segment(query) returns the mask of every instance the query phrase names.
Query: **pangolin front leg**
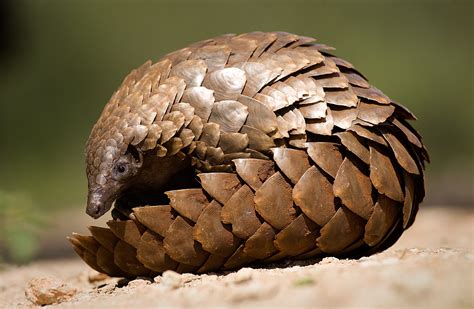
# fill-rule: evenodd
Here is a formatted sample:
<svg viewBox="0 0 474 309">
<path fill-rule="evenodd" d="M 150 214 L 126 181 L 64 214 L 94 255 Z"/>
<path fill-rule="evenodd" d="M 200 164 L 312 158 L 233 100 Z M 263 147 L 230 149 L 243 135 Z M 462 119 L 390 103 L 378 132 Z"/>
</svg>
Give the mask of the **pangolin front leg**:
<svg viewBox="0 0 474 309">
<path fill-rule="evenodd" d="M 419 135 L 407 121 L 416 119 L 405 107 L 393 101 L 372 85 L 348 62 L 332 55 L 331 48 L 308 38 L 286 33 L 254 33 L 226 35 L 194 44 L 165 56 L 155 64 L 148 62 L 128 75 L 109 101 L 91 133 L 86 148 L 89 191 L 87 213 L 96 218 L 106 213 L 115 204 L 108 228 L 90 227 L 91 236 L 73 234 L 69 239 L 78 255 L 94 269 L 112 276 L 152 276 L 167 270 L 201 273 L 226 269 L 234 269 L 256 262 L 261 263 L 277 261 L 285 258 L 302 259 L 323 255 L 358 256 L 375 253 L 391 246 L 412 223 L 424 195 L 423 164 L 430 159 Z"/>
</svg>

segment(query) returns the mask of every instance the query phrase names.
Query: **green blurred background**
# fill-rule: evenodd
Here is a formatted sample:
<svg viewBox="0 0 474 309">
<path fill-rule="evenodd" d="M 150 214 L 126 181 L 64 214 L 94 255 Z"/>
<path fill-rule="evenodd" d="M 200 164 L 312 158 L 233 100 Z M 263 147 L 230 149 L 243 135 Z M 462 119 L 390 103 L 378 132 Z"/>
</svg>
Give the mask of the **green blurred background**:
<svg viewBox="0 0 474 309">
<path fill-rule="evenodd" d="M 279 1 L 227 1 L 61 0 L 3 1 L 0 5 L 0 140 L 0 256 L 9 260 L 24 261 L 32 257 L 48 256 L 34 237 L 46 230 L 54 231 L 58 220 L 80 220 L 86 197 L 86 182 L 83 149 L 90 130 L 107 100 L 128 72 L 149 59 L 156 61 L 160 56 L 193 42 L 224 33 L 238 33 L 252 31 L 285 31 L 313 37 L 337 48 L 336 54 L 350 61 L 368 77 L 370 81 L 393 99 L 407 105 L 420 119 L 414 125 L 423 135 L 432 157 L 427 173 L 428 177 L 426 205 L 455 205 L 472 206 L 473 202 L 473 41 L 473 1 L 467 1 Z M 70 251 L 58 251 L 60 255 Z"/>
</svg>

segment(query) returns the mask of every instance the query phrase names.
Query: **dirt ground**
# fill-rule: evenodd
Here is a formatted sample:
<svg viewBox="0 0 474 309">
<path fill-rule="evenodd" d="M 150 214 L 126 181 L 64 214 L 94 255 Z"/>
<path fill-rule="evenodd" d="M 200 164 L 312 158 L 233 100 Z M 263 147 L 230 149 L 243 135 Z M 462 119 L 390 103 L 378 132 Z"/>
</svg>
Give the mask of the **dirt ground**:
<svg viewBox="0 0 474 309">
<path fill-rule="evenodd" d="M 34 278 L 54 277 L 76 291 L 75 295 L 60 304 L 51 305 L 61 308 L 108 308 L 113 306 L 134 308 L 139 307 L 257 307 L 261 308 L 272 307 L 379 307 L 474 308 L 474 209 L 424 207 L 421 211 L 413 227 L 391 248 L 383 253 L 357 260 L 345 260 L 326 258 L 321 261 L 297 262 L 285 267 L 269 269 L 257 269 L 245 268 L 235 272 L 199 275 L 168 273 L 153 280 L 138 279 L 130 282 L 110 278 L 103 280 L 78 259 L 45 260 L 21 267 L 7 266 L 0 274 L 0 308 L 20 308 L 34 306 L 25 296 L 25 286 Z"/>
</svg>

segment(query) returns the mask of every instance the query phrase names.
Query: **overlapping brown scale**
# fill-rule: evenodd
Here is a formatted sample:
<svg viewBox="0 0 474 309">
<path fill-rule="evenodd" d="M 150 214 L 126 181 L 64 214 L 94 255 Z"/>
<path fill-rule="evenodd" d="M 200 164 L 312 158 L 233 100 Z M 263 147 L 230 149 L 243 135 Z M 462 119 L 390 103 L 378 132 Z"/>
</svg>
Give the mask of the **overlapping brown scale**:
<svg viewBox="0 0 474 309">
<path fill-rule="evenodd" d="M 75 246 L 73 243 L 73 248 L 74 250 L 83 260 L 88 265 L 93 269 L 99 272 L 103 273 L 106 271 L 100 267 L 97 263 L 96 256 L 92 254 L 83 248 L 81 247 Z"/>
<path fill-rule="evenodd" d="M 299 37 L 299 36 L 290 33 L 282 32 L 276 32 L 275 34 L 277 35 L 276 40 L 268 47 L 267 52 L 270 53 L 274 53 L 276 52 L 285 46 L 290 44 L 291 43 L 298 41 Z"/>
<path fill-rule="evenodd" d="M 170 206 L 174 209 L 181 215 L 189 219 L 194 222 L 196 222 L 204 208 L 208 205 L 209 201 L 200 188 L 194 189 L 187 189 L 175 190 L 164 192 L 170 200 Z"/>
<path fill-rule="evenodd" d="M 137 250 L 137 260 L 141 263 L 147 268 L 159 273 L 163 272 L 167 270 L 174 270 L 178 266 L 177 262 L 172 260 L 166 253 L 163 247 L 163 242 L 159 238 L 149 231 L 145 231 L 142 236 L 139 243 Z"/>
<path fill-rule="evenodd" d="M 300 51 L 291 49 L 281 49 L 274 55 L 277 57 L 276 60 L 284 68 L 280 75 L 276 80 L 281 80 L 293 74 L 310 65 L 311 61 L 306 57 L 305 53 L 301 53 Z"/>
<path fill-rule="evenodd" d="M 249 139 L 249 148 L 250 148 L 257 151 L 268 151 L 270 148 L 275 146 L 273 139 L 264 133 L 264 132 L 257 129 L 253 127 L 247 125 L 243 125 L 241 131 L 239 132 L 246 134 L 248 134 L 247 135 Z"/>
<path fill-rule="evenodd" d="M 173 66 L 170 72 L 170 76 L 177 76 L 183 79 L 188 87 L 196 87 L 201 86 L 205 76 L 207 70 L 206 63 L 202 60 L 194 59 L 196 60 L 189 60 L 181 62 Z"/>
<path fill-rule="evenodd" d="M 200 137 L 200 141 L 204 143 L 206 147 L 209 146 L 213 147 L 217 147 L 220 137 L 220 126 L 216 123 L 207 123 L 203 125 L 202 131 Z"/>
<path fill-rule="evenodd" d="M 242 34 L 242 36 L 247 37 L 254 39 L 258 42 L 258 45 L 252 56 L 253 57 L 260 57 L 263 52 L 267 49 L 269 45 L 273 43 L 277 38 L 277 34 L 272 32 L 273 33 L 254 32 L 250 32 L 252 33 Z"/>
<path fill-rule="evenodd" d="M 264 63 L 256 62 L 247 62 L 238 65 L 238 67 L 245 71 L 247 80 L 242 93 L 244 95 L 251 97 L 255 96 L 262 88 L 281 74 L 283 68 L 277 67 L 267 67 Z"/>
<path fill-rule="evenodd" d="M 212 107 L 215 100 L 213 91 L 204 87 L 192 87 L 185 90 L 182 98 L 182 102 L 189 103 L 195 110 L 195 114 L 200 117 L 203 121 L 207 121 L 211 113 Z"/>
<path fill-rule="evenodd" d="M 247 152 L 233 152 L 235 153 L 224 154 L 224 164 L 230 164 L 234 161 L 232 160 L 239 159 L 250 158 L 251 156 L 251 154 Z M 232 172 L 232 168 L 231 166 L 231 171 L 229 172 Z"/>
<path fill-rule="evenodd" d="M 380 104 L 390 104 L 391 100 L 377 88 L 373 86 L 368 87 L 370 88 L 352 87 L 352 89 L 357 96 L 363 98 L 377 102 Z"/>
<path fill-rule="evenodd" d="M 358 108 L 349 108 L 333 106 L 332 108 L 331 106 L 331 112 L 335 126 L 340 128 L 342 129 L 346 129 L 350 128 L 354 120 L 356 120 L 357 116 L 358 116 L 359 112 Z"/>
<path fill-rule="evenodd" d="M 143 231 L 143 227 L 139 228 L 139 222 L 138 224 L 131 220 L 123 221 L 109 220 L 107 224 L 112 232 L 121 240 L 136 248 L 137 248 Z"/>
<path fill-rule="evenodd" d="M 332 135 L 332 131 L 334 127 L 334 121 L 332 115 L 331 109 L 327 109 L 327 114 L 325 118 L 319 119 L 310 119 L 306 120 L 306 131 L 316 134 L 323 135 Z"/>
<path fill-rule="evenodd" d="M 421 141 L 417 135 L 413 132 L 404 124 L 400 121 L 398 119 L 394 118 L 392 121 L 393 125 L 395 125 L 406 137 L 410 142 L 411 143 L 419 148 L 422 148 L 423 146 L 422 142 Z"/>
<path fill-rule="evenodd" d="M 178 129 L 173 121 L 169 120 L 165 120 L 160 122 L 160 125 L 162 130 L 161 135 L 159 141 L 162 144 L 167 142 L 168 141 L 173 137 L 174 137 Z"/>
<path fill-rule="evenodd" d="M 247 185 L 243 185 L 239 190 L 235 192 L 232 196 L 224 205 L 221 212 L 221 218 L 223 223 L 230 224 L 232 225 L 232 233 L 242 239 L 247 239 L 254 234 L 261 224 L 260 220 L 256 217 L 254 195 L 251 189 Z"/>
<path fill-rule="evenodd" d="M 257 100 L 253 98 L 248 97 L 242 94 L 238 99 L 239 102 L 247 107 L 248 115 L 245 124 L 253 127 L 260 130 L 265 133 L 270 133 L 277 129 L 277 122 L 275 114 L 265 105 Z"/>
<path fill-rule="evenodd" d="M 339 58 L 330 54 L 331 53 L 323 53 L 328 56 L 326 57 L 330 59 L 338 66 L 338 67 L 348 69 L 354 69 L 354 65 L 351 63 L 341 58 Z"/>
<path fill-rule="evenodd" d="M 343 74 L 348 80 L 351 85 L 356 86 L 362 88 L 369 88 L 370 86 L 366 79 L 355 71 L 351 69 L 343 71 Z"/>
<path fill-rule="evenodd" d="M 221 130 L 225 132 L 239 132 L 246 120 L 248 115 L 248 108 L 244 105 L 236 101 L 232 100 L 226 100 L 224 101 L 216 102 L 213 106 L 209 121 L 215 123 L 219 125 Z"/>
<path fill-rule="evenodd" d="M 105 248 L 104 247 L 100 247 L 96 253 L 96 263 L 102 270 L 104 272 L 110 276 L 117 277 L 128 277 L 132 275 L 128 274 L 119 268 L 114 262 L 114 258 L 113 253 L 109 251 Z"/>
<path fill-rule="evenodd" d="M 392 115 L 395 109 L 392 105 L 384 105 L 367 103 L 362 100 L 357 107 L 358 113 L 357 117 L 362 120 L 363 120 L 372 124 L 378 124 L 383 122 Z"/>
<path fill-rule="evenodd" d="M 404 172 L 404 185 L 405 198 L 403 204 L 403 227 L 407 229 L 410 223 L 413 219 L 414 205 L 414 197 L 415 183 L 412 175 L 409 174 Z"/>
<path fill-rule="evenodd" d="M 312 76 L 310 77 L 328 75 L 339 72 L 339 70 L 335 64 L 332 60 L 326 57 L 323 61 L 322 63 L 319 63 L 313 66 L 304 73 L 305 76 Z"/>
<path fill-rule="evenodd" d="M 188 126 L 188 128 L 193 132 L 193 136 L 194 134 L 196 140 L 200 138 L 202 132 L 203 126 L 202 119 L 198 116 L 195 115 L 192 119 Z"/>
<path fill-rule="evenodd" d="M 363 218 L 368 219 L 373 209 L 373 204 L 371 196 L 372 186 L 370 178 L 363 173 L 360 168 L 350 157 L 346 157 L 341 165 L 334 181 L 333 187 L 334 195 L 340 198 L 343 204 L 353 212 Z"/>
<path fill-rule="evenodd" d="M 403 202 L 404 200 L 404 195 L 402 190 L 400 181 L 394 166 L 388 154 L 384 151 L 375 145 L 370 145 L 370 178 L 374 186 L 380 194 L 383 194 L 391 199 L 396 201 Z"/>
<path fill-rule="evenodd" d="M 339 105 L 337 106 L 356 107 L 357 105 L 359 100 L 357 96 L 352 90 L 351 88 L 346 88 L 348 89 L 342 89 L 332 90 L 334 89 L 329 90 L 325 90 L 325 100 L 328 104 Z"/>
<path fill-rule="evenodd" d="M 216 255 L 211 254 L 206 261 L 197 271 L 197 273 L 204 273 L 216 270 L 222 267 L 227 260 L 227 258 Z"/>
<path fill-rule="evenodd" d="M 345 76 L 339 73 L 331 73 L 333 74 L 316 77 L 314 77 L 314 82 L 319 86 L 325 88 L 337 88 L 342 89 L 347 88 L 349 87 L 349 83 Z"/>
<path fill-rule="evenodd" d="M 309 119 L 319 119 L 324 118 L 326 117 L 327 109 L 327 104 L 324 102 L 316 102 L 318 103 L 311 104 L 307 104 L 299 106 L 298 108 L 304 118 Z"/>
<path fill-rule="evenodd" d="M 241 93 L 243 89 L 246 82 L 246 75 L 245 71 L 235 67 L 228 67 L 230 68 L 225 68 L 214 71 L 206 75 L 205 80 L 204 78 L 203 86 L 214 91 L 214 96 L 216 101 L 231 100 L 236 100 Z"/>
<path fill-rule="evenodd" d="M 230 256 L 236 249 L 239 244 L 239 240 L 229 231 L 224 227 L 221 221 L 221 205 L 214 200 L 207 205 L 198 219 L 194 227 L 193 238 L 200 242 L 204 250 L 213 254 L 225 257 Z"/>
<path fill-rule="evenodd" d="M 247 255 L 257 259 L 264 259 L 269 257 L 278 251 L 274 245 L 274 239 L 276 234 L 276 230 L 272 226 L 265 222 L 258 228 L 258 229 L 246 242 L 243 250 Z"/>
<path fill-rule="evenodd" d="M 195 137 L 195 136 L 192 130 L 185 128 L 181 130 L 181 131 L 179 134 L 179 139 L 181 140 L 182 144 L 181 149 L 184 148 L 188 147 L 193 141 Z"/>
<path fill-rule="evenodd" d="M 307 125 L 302 113 L 298 110 L 300 109 L 293 108 L 284 113 L 282 116 L 286 124 L 289 134 L 294 135 L 300 134 L 304 134 L 306 129 L 306 125 Z"/>
<path fill-rule="evenodd" d="M 292 104 L 300 99 L 298 95 L 298 94 L 297 90 L 292 87 L 287 83 L 285 82 L 280 81 L 275 83 L 271 85 L 271 87 L 281 92 L 285 95 L 286 99 L 286 105 L 281 107 L 284 107 L 292 105 Z"/>
<path fill-rule="evenodd" d="M 173 67 L 186 60 L 191 54 L 193 50 L 193 49 L 190 48 L 188 46 L 187 48 L 183 48 L 181 49 L 167 54 L 165 57 L 170 60 Z"/>
<path fill-rule="evenodd" d="M 146 137 L 140 147 L 143 151 L 151 150 L 155 148 L 159 139 L 161 136 L 162 130 L 161 126 L 159 126 L 156 124 L 151 124 L 149 127 L 147 136 Z"/>
<path fill-rule="evenodd" d="M 395 201 L 379 193 L 377 201 L 374 207 L 373 212 L 369 218 L 365 227 L 364 242 L 370 246 L 374 246 L 380 243 L 387 234 L 391 229 L 395 223 L 399 215 L 401 208 Z"/>
<path fill-rule="evenodd" d="M 321 235 L 316 241 L 318 246 L 323 252 L 336 254 L 339 253 L 347 247 L 364 236 L 364 231 L 365 221 L 347 208 L 343 206 L 338 209 L 336 213 L 326 225 L 322 227 L 320 231 Z"/>
<path fill-rule="evenodd" d="M 89 230 L 94 238 L 100 243 L 102 247 L 106 248 L 108 251 L 113 252 L 116 244 L 117 243 L 119 239 L 110 229 L 101 227 L 93 226 L 89 226 Z"/>
<path fill-rule="evenodd" d="M 282 91 L 286 85 L 280 82 L 273 85 L 264 87 L 260 92 L 259 95 L 256 95 L 255 98 L 265 104 L 274 111 L 276 111 L 291 105 L 297 100 L 296 91 L 292 97 L 288 97 L 286 93 Z M 264 95 L 271 98 L 270 101 L 261 95 Z M 281 86 L 281 89 L 276 88 Z M 287 90 L 292 88 L 288 87 Z"/>
<path fill-rule="evenodd" d="M 366 164 L 370 164 L 370 157 L 369 150 L 364 144 L 363 140 L 361 139 L 351 131 L 346 131 L 344 132 L 337 133 L 334 135 L 338 136 L 344 146 L 349 151 L 355 155 Z"/>
<path fill-rule="evenodd" d="M 291 223 L 294 220 L 296 211 L 293 207 L 292 192 L 292 188 L 288 182 L 283 177 L 280 172 L 276 172 L 265 181 L 260 188 L 256 191 L 254 200 L 256 205 L 257 212 L 270 224 L 277 229 L 281 230 Z"/>
<path fill-rule="evenodd" d="M 388 147 L 388 144 L 378 131 L 371 130 L 371 129 L 365 126 L 363 126 L 359 124 L 353 124 L 349 129 L 349 130 L 354 132 L 359 136 L 370 140 L 379 144 L 383 146 Z"/>
<path fill-rule="evenodd" d="M 272 148 L 273 155 L 273 159 L 276 163 L 279 168 L 290 180 L 294 184 L 296 184 L 304 173 L 310 168 L 310 166 L 307 153 L 305 151 L 292 149 L 288 148 Z"/>
<path fill-rule="evenodd" d="M 206 45 L 208 46 L 203 46 L 197 49 L 190 55 L 189 59 L 200 59 L 205 61 L 209 72 L 224 68 L 227 62 L 230 55 L 231 51 L 230 47 L 223 45 Z"/>
<path fill-rule="evenodd" d="M 231 48 L 232 52 L 227 62 L 227 66 L 231 66 L 237 63 L 246 62 L 251 56 L 257 47 L 258 42 L 256 40 L 247 38 L 238 37 L 234 37 L 226 43 Z"/>
<path fill-rule="evenodd" d="M 246 134 L 238 133 L 231 133 L 221 132 L 219 143 L 219 147 L 221 148 L 224 153 L 228 153 L 228 154 L 240 152 L 244 151 L 248 146 L 249 140 L 248 136 Z"/>
<path fill-rule="evenodd" d="M 163 246 L 167 254 L 173 259 L 181 263 L 196 266 L 202 265 L 208 257 L 207 253 L 203 251 L 200 245 L 193 240 L 193 227 L 189 224 L 181 217 L 178 216 L 170 226 L 163 241 Z"/>
<path fill-rule="evenodd" d="M 307 170 L 294 187 L 292 195 L 295 203 L 298 207 L 300 207 L 304 214 L 319 225 L 323 226 L 332 218 L 336 211 L 336 207 L 332 184 L 329 181 L 315 166 L 313 166 Z"/>
<path fill-rule="evenodd" d="M 236 174 L 230 173 L 202 173 L 197 175 L 201 181 L 202 188 L 211 196 L 221 204 L 225 204 L 234 193 L 241 187 L 241 183 Z"/>
<path fill-rule="evenodd" d="M 113 252 L 114 260 L 114 264 L 118 266 L 123 271 L 134 276 L 149 276 L 151 272 L 150 270 L 144 267 L 142 263 L 136 259 L 136 255 L 137 251 L 134 247 L 121 240 L 119 240 L 116 245 Z"/>
<path fill-rule="evenodd" d="M 291 222 L 288 226 L 276 235 L 274 243 L 276 248 L 286 255 L 292 256 L 296 256 L 314 248 L 316 239 L 320 235 L 316 224 L 307 218 L 304 214 L 300 214 L 296 219 Z"/>
<path fill-rule="evenodd" d="M 93 238 L 95 237 L 82 235 L 75 233 L 73 233 L 71 237 L 68 237 L 68 239 L 73 245 L 77 247 L 81 247 L 86 250 L 93 254 L 95 254 L 101 245 Z"/>
<path fill-rule="evenodd" d="M 169 156 L 172 156 L 179 152 L 184 146 L 184 144 L 180 137 L 174 137 L 170 139 L 170 140 L 163 144 L 163 147 L 165 147 L 167 151 L 166 150 L 166 154 Z"/>
<path fill-rule="evenodd" d="M 272 175 L 274 174 L 274 164 L 271 160 L 255 159 L 237 159 L 233 161 L 235 164 L 236 170 L 238 174 L 246 183 L 249 186 L 255 191 L 259 189 L 264 182 Z"/>
<path fill-rule="evenodd" d="M 305 134 L 291 134 L 289 140 L 287 141 L 290 146 L 294 148 L 302 149 L 306 149 L 307 135 Z"/>
<path fill-rule="evenodd" d="M 396 107 L 396 109 L 395 113 L 400 116 L 404 119 L 409 120 L 415 120 L 417 119 L 415 115 L 406 107 L 398 102 L 392 101 L 391 104 Z"/>
<path fill-rule="evenodd" d="M 385 139 L 389 144 L 394 154 L 396 159 L 402 168 L 406 170 L 407 172 L 412 174 L 419 175 L 420 173 L 419 169 L 415 161 L 404 145 L 402 143 L 395 135 L 386 128 L 380 127 L 379 129 L 382 133 Z"/>
<path fill-rule="evenodd" d="M 187 127 L 192 120 L 193 120 L 194 114 L 195 109 L 190 104 L 182 102 L 174 104 L 173 104 L 171 108 L 171 112 L 177 111 L 183 114 L 183 115 L 185 119 L 184 125 Z"/>
<path fill-rule="evenodd" d="M 224 265 L 224 269 L 236 269 L 249 264 L 255 260 L 256 259 L 250 256 L 245 252 L 243 244 L 237 248 L 237 249 L 232 256 L 228 258 Z"/>
<path fill-rule="evenodd" d="M 178 130 L 182 128 L 184 124 L 186 119 L 184 115 L 184 114 L 177 110 L 175 111 L 173 111 L 166 114 L 163 118 L 164 121 L 171 121 L 174 125 L 176 128 L 176 130 Z"/>
<path fill-rule="evenodd" d="M 318 64 L 322 63 L 324 60 L 324 56 L 318 51 L 314 49 L 307 48 L 307 46 L 299 46 L 295 48 L 293 48 L 297 51 L 303 53 L 310 62 L 307 66 L 306 68 L 313 67 Z"/>
<path fill-rule="evenodd" d="M 289 78 L 285 80 L 285 83 L 296 91 L 297 99 L 302 100 L 309 98 L 311 94 L 311 92 L 315 92 L 315 88 L 316 89 L 322 88 L 316 86 L 314 81 L 313 79 L 311 83 L 305 83 L 304 80 L 311 80 L 302 76 L 298 78 L 291 76 Z"/>
<path fill-rule="evenodd" d="M 339 148 L 338 144 L 327 142 L 312 142 L 307 144 L 307 152 L 310 158 L 324 171 L 332 177 L 335 178 L 343 159 Z"/>
</svg>

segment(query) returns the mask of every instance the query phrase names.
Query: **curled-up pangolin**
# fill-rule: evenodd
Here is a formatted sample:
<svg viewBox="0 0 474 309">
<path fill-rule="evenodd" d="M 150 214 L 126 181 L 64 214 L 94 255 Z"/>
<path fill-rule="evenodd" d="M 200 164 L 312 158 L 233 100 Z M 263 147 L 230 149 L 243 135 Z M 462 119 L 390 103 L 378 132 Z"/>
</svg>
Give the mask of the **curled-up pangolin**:
<svg viewBox="0 0 474 309">
<path fill-rule="evenodd" d="M 129 74 L 107 104 L 91 133 L 86 150 L 89 191 L 87 213 L 94 218 L 102 216 L 114 205 L 108 228 L 90 227 L 91 236 L 74 235 L 69 238 L 77 254 L 94 269 L 112 276 L 151 276 L 170 269 L 179 272 L 204 272 L 236 268 L 256 262 L 274 262 L 285 258 L 302 259 L 323 255 L 356 256 L 371 254 L 390 247 L 412 223 L 424 193 L 423 168 L 428 155 L 419 135 L 407 121 L 416 119 L 412 113 L 369 84 L 366 78 L 348 62 L 333 55 L 332 48 L 308 38 L 286 33 L 255 33 L 225 35 L 197 43 L 167 55 L 154 64 L 147 62 Z"/>
</svg>

